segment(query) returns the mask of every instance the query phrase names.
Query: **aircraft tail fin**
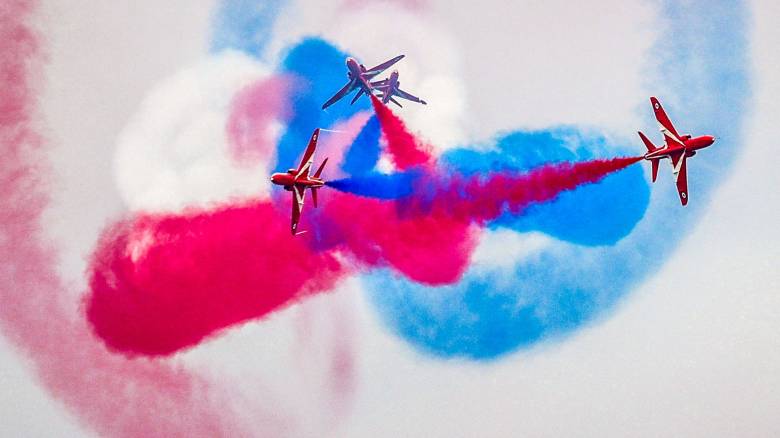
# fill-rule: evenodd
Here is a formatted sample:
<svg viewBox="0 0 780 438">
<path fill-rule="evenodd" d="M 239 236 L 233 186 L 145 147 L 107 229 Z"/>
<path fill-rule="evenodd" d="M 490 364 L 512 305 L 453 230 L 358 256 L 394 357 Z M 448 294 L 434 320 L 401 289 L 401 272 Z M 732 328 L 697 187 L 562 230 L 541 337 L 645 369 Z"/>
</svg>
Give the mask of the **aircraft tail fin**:
<svg viewBox="0 0 780 438">
<path fill-rule="evenodd" d="M 313 205 L 316 209 L 318 206 L 318 200 L 317 202 L 318 197 L 317 192 L 318 194 L 318 188 L 313 188 L 311 189 L 312 201 Z"/>
<path fill-rule="evenodd" d="M 644 143 L 649 152 L 653 152 L 658 149 L 641 131 L 638 131 L 638 134 Z"/>
<path fill-rule="evenodd" d="M 659 149 L 641 132 L 638 132 L 639 135 L 646 147 L 649 153 L 653 152 Z M 658 172 L 660 159 L 655 157 L 654 159 L 650 159 L 652 168 L 652 182 L 656 182 Z"/>
<path fill-rule="evenodd" d="M 320 178 L 324 168 L 328 160 L 328 158 L 325 158 L 316 172 L 315 171 L 314 178 Z"/>
</svg>

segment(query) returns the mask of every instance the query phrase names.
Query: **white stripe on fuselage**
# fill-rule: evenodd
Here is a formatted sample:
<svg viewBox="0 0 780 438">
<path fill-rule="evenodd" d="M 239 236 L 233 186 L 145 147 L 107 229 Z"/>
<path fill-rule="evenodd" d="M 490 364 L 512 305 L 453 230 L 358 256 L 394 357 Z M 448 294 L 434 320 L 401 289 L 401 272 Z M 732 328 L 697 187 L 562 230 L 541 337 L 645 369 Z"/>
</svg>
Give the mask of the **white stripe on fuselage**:
<svg viewBox="0 0 780 438">
<path fill-rule="evenodd" d="M 667 136 L 672 139 L 679 144 L 683 146 L 684 146 L 684 143 L 676 136 L 666 127 L 660 122 L 658 122 L 660 130 L 665 136 Z"/>
</svg>

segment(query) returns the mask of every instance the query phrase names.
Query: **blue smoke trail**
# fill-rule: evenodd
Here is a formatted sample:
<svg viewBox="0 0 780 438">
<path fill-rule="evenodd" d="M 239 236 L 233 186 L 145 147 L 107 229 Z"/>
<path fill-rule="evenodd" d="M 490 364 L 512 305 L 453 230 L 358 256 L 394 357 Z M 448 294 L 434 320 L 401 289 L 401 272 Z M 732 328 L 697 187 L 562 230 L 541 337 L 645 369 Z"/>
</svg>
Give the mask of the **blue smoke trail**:
<svg viewBox="0 0 780 438">
<path fill-rule="evenodd" d="M 381 151 L 379 141 L 381 133 L 381 127 L 378 119 L 376 115 L 372 115 L 363 127 L 345 155 L 344 161 L 341 167 L 344 172 L 351 175 L 361 175 L 371 172 L 379 159 Z"/>
<path fill-rule="evenodd" d="M 367 197 L 391 200 L 406 197 L 414 193 L 414 187 L 416 182 L 423 173 L 418 170 L 410 170 L 405 172 L 390 174 L 384 174 L 376 172 L 366 173 L 359 176 L 326 182 L 326 185 L 341 191 Z"/>
<path fill-rule="evenodd" d="M 557 238 L 546 248 L 516 262 L 510 267 L 472 266 L 458 284 L 434 288 L 415 283 L 386 271 L 376 271 L 367 278 L 367 291 L 386 326 L 420 350 L 442 357 L 461 357 L 490 361 L 516 350 L 563 337 L 608 313 L 637 283 L 658 269 L 678 244 L 682 233 L 668 234 L 667 229 L 691 228 L 702 216 L 708 194 L 734 161 L 722 158 L 737 149 L 750 87 L 746 58 L 748 12 L 745 2 L 735 0 L 719 2 L 696 0 L 683 3 L 666 1 L 660 2 L 675 38 L 664 38 L 653 52 L 655 61 L 660 60 L 664 76 L 655 93 L 660 96 L 677 96 L 686 105 L 666 107 L 694 133 L 705 133 L 714 126 L 727 125 L 732 128 L 719 139 L 720 145 L 705 155 L 711 166 L 696 166 L 697 202 L 680 209 L 673 184 L 656 184 L 651 209 L 648 185 L 639 165 L 606 178 L 601 184 L 586 186 L 560 196 L 556 201 L 529 209 L 524 217 L 503 216 L 494 225 L 522 231 L 538 230 Z M 560 140 L 555 148 L 533 147 L 532 134 L 517 133 L 499 140 L 503 148 L 494 154 L 462 149 L 447 153 L 443 159 L 460 171 L 532 166 L 541 161 L 557 161 L 570 152 L 583 159 L 600 151 L 602 141 L 581 141 L 581 146 L 569 151 L 560 150 L 566 143 Z M 655 124 L 647 103 L 643 103 L 647 127 Z M 645 218 L 636 223 L 637 212 L 641 218 L 647 208 Z M 632 232 L 621 238 L 627 228 Z"/>
<path fill-rule="evenodd" d="M 225 0 L 220 5 L 213 22 L 213 32 L 210 48 L 212 52 L 218 52 L 227 49 L 233 49 L 241 51 L 255 57 L 260 58 L 270 38 L 273 23 L 287 0 L 268 0 L 261 2 L 254 0 Z"/>
<path fill-rule="evenodd" d="M 293 116 L 277 146 L 277 163 L 274 171 L 283 171 L 296 161 L 308 141 L 313 129 L 317 127 L 327 127 L 370 108 L 369 99 L 361 99 L 353 105 L 349 104 L 348 98 L 333 105 L 324 112 L 321 108 L 322 104 L 337 91 L 347 83 L 345 60 L 348 55 L 328 43 L 318 38 L 307 38 L 291 48 L 283 59 L 281 73 L 293 76 L 297 80 L 290 96 Z"/>
</svg>

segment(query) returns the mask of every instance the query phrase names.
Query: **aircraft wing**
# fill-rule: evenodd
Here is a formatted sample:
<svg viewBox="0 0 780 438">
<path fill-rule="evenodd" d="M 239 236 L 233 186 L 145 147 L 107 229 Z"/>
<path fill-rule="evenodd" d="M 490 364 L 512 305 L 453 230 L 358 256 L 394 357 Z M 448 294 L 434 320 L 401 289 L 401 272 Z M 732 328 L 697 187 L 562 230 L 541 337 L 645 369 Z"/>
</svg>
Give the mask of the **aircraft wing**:
<svg viewBox="0 0 780 438">
<path fill-rule="evenodd" d="M 419 103 L 426 105 L 428 104 L 423 100 L 404 91 L 399 88 L 397 88 L 394 94 L 404 99 Z"/>
<path fill-rule="evenodd" d="M 681 152 L 674 154 L 670 157 L 673 165 L 673 171 L 680 200 L 682 205 L 687 205 L 688 199 L 687 180 L 687 176 L 686 153 L 681 151 Z"/>
<path fill-rule="evenodd" d="M 679 135 L 668 117 L 660 103 L 656 97 L 652 97 L 650 98 L 657 121 L 658 121 L 660 130 L 664 135 L 667 142 L 671 141 L 682 146 L 683 142 L 680 140 Z"/>
<path fill-rule="evenodd" d="M 373 88 L 381 90 L 389 88 L 388 87 L 388 82 L 390 82 L 386 79 L 378 81 L 369 83 Z"/>
<path fill-rule="evenodd" d="M 391 102 L 402 108 L 403 106 L 396 100 L 392 97 L 394 95 L 384 95 L 380 97 L 382 98 L 382 100 L 385 104 L 389 102 Z"/>
<path fill-rule="evenodd" d="M 291 228 L 291 233 L 294 235 L 298 234 L 297 229 L 304 203 L 305 195 L 305 189 L 293 185 L 292 196 Z"/>
<path fill-rule="evenodd" d="M 323 104 L 322 109 L 325 109 L 333 104 L 345 96 L 351 91 L 355 88 L 356 83 L 356 79 L 353 78 L 341 89 L 333 96 L 329 100 Z"/>
<path fill-rule="evenodd" d="M 350 105 L 354 104 L 365 92 L 365 91 L 362 87 L 357 94 L 356 94 L 352 100 L 351 99 Z"/>
<path fill-rule="evenodd" d="M 314 154 L 317 144 L 320 129 L 316 128 L 313 133 L 309 143 L 304 153 L 299 166 L 296 172 L 296 179 L 303 177 L 308 177 L 311 166 L 313 162 Z"/>
<path fill-rule="evenodd" d="M 372 78 L 380 74 L 387 69 L 405 57 L 405 55 L 399 55 L 370 69 L 366 70 L 364 73 L 364 78 L 368 79 Z"/>
</svg>

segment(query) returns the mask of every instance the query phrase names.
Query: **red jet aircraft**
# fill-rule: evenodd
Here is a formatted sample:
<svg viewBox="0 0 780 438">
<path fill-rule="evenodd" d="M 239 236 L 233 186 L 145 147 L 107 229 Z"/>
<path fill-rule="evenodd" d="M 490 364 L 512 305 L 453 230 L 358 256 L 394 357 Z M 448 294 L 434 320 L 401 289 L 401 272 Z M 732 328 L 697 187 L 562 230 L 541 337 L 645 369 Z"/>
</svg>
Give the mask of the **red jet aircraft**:
<svg viewBox="0 0 780 438">
<path fill-rule="evenodd" d="M 371 80 L 402 59 L 406 55 L 399 55 L 368 70 L 363 64 L 359 64 L 354 58 L 349 57 L 346 59 L 347 75 L 349 80 L 347 84 L 326 102 L 322 106 L 323 110 L 339 100 L 354 90 L 359 88 L 360 90 L 352 100 L 350 104 L 354 104 L 362 94 L 373 95 L 373 89 Z"/>
<path fill-rule="evenodd" d="M 400 89 L 399 74 L 397 70 L 392 72 L 389 78 L 384 80 L 370 83 L 373 87 L 381 92 L 380 98 L 384 104 L 388 104 L 388 102 L 392 102 L 401 107 L 403 106 L 398 101 L 393 98 L 393 96 L 397 96 L 401 98 L 426 105 L 428 104 L 423 100 Z"/>
<path fill-rule="evenodd" d="M 713 144 L 715 140 L 714 136 L 706 135 L 693 138 L 689 135 L 679 135 L 656 97 L 651 97 L 650 100 L 654 110 L 660 129 L 664 136 L 664 144 L 661 148 L 654 146 L 642 132 L 637 132 L 649 151 L 644 155 L 644 159 L 651 161 L 652 167 L 652 182 L 656 181 L 660 159 L 670 158 L 680 199 L 683 206 L 688 203 L 687 180 L 686 159 L 695 155 L 697 150 L 705 148 Z"/>
<path fill-rule="evenodd" d="M 292 204 L 291 231 L 294 236 L 304 232 L 296 232 L 304 202 L 306 188 L 311 189 L 313 206 L 317 208 L 317 189 L 323 186 L 325 182 L 319 178 L 328 159 L 325 159 L 312 177 L 309 173 L 313 162 L 313 158 L 319 135 L 321 129 L 317 128 L 314 131 L 297 169 L 290 169 L 285 173 L 274 173 L 271 177 L 271 182 L 277 185 L 283 186 L 285 190 L 292 192 Z"/>
</svg>

